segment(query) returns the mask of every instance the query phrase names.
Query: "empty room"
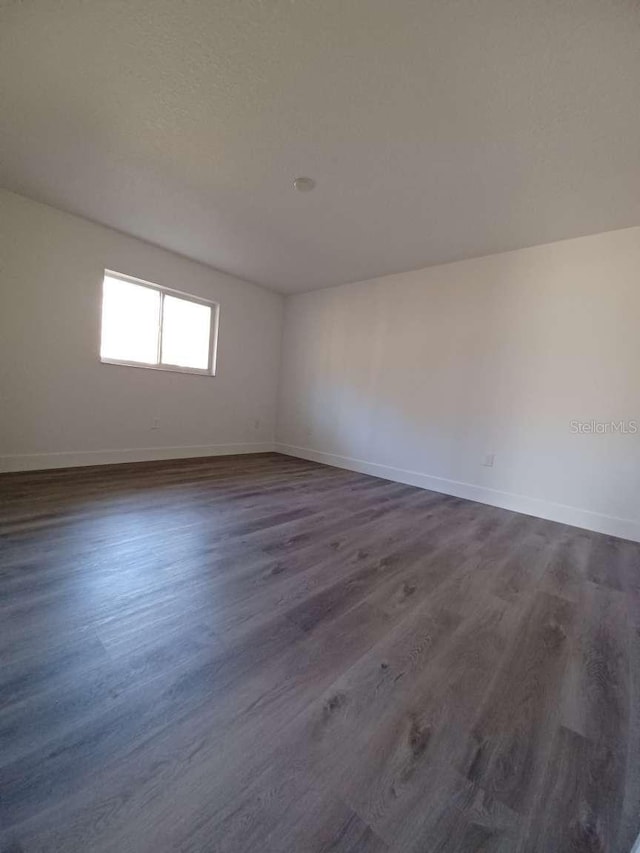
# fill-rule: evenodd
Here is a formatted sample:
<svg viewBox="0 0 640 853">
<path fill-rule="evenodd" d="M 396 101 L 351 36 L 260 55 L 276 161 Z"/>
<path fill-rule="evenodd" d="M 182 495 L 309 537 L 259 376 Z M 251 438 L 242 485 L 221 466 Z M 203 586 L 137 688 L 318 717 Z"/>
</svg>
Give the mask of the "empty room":
<svg viewBox="0 0 640 853">
<path fill-rule="evenodd" d="M 633 0 L 6 0 L 0 3 L 0 853 L 640 853 L 640 4 Z"/>
</svg>

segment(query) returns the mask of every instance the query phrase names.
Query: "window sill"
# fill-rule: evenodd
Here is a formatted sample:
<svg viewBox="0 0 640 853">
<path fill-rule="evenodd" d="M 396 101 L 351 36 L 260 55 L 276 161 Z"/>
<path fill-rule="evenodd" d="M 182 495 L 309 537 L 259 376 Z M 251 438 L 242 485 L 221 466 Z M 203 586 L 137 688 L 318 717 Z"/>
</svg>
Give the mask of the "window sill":
<svg viewBox="0 0 640 853">
<path fill-rule="evenodd" d="M 133 362 L 104 358 L 100 358 L 100 363 L 106 365 L 126 367 L 139 368 L 147 370 L 194 375 L 214 378 L 215 374 L 206 369 L 202 369 L 165 365 L 154 365 L 137 362 Z"/>
</svg>

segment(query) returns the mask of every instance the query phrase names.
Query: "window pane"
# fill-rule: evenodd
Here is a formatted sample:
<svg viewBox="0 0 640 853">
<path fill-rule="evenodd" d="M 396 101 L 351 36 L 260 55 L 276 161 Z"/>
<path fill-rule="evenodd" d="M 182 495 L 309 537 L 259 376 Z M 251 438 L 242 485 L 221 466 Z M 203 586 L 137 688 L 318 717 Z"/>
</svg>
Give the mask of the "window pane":
<svg viewBox="0 0 640 853">
<path fill-rule="evenodd" d="M 158 291 L 129 282 L 105 276 L 103 287 L 101 350 L 101 356 L 105 358 L 153 364 L 157 364 L 160 295 Z"/>
<path fill-rule="evenodd" d="M 163 306 L 162 349 L 161 361 L 166 364 L 192 368 L 207 369 L 209 365 L 209 346 L 211 326 L 211 307 L 165 294 Z"/>
</svg>

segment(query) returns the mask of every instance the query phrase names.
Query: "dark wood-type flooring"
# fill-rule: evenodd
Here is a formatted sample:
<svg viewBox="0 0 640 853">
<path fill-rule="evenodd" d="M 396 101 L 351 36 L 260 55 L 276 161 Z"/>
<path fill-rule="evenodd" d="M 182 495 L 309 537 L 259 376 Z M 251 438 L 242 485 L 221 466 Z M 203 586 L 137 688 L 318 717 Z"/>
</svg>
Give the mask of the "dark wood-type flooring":
<svg viewBox="0 0 640 853">
<path fill-rule="evenodd" d="M 315 853 L 447 852 L 628 853 L 640 828 L 640 545 L 422 490 L 275 454 L 6 475 L 0 478 L 0 850 L 134 853 L 188 851 Z"/>
</svg>

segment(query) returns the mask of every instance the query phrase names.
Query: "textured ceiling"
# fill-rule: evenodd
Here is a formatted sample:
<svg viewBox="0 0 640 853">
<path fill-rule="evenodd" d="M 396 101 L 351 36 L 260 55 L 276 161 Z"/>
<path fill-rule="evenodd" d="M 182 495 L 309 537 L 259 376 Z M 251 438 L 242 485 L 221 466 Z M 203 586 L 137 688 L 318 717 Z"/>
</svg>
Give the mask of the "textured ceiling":
<svg viewBox="0 0 640 853">
<path fill-rule="evenodd" d="M 0 185 L 130 233 L 280 291 L 303 290 L 640 223 L 640 2 L 634 0 L 125 0 L 0 0 Z M 313 193 L 295 193 L 291 180 L 301 174 L 318 181 Z"/>
</svg>

